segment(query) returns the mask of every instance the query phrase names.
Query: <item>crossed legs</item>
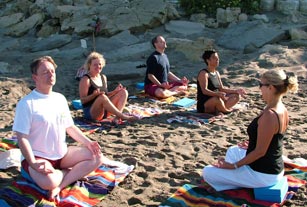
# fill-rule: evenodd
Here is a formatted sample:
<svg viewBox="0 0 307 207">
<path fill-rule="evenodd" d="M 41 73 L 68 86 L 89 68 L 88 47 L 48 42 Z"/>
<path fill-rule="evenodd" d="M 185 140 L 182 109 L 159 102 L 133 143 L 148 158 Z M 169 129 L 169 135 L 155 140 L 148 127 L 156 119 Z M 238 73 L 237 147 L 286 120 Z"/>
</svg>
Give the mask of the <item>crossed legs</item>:
<svg viewBox="0 0 307 207">
<path fill-rule="evenodd" d="M 157 88 L 155 91 L 155 96 L 159 98 L 167 98 L 174 95 L 184 95 L 186 94 L 187 86 L 182 85 L 180 86 L 175 86 L 169 89 Z"/>
<path fill-rule="evenodd" d="M 62 169 L 55 169 L 52 173 L 46 174 L 40 173 L 36 171 L 29 167 L 29 172 L 32 179 L 42 188 L 49 191 L 49 198 L 53 198 L 65 187 L 83 177 L 87 175 L 91 172 L 98 168 L 103 162 L 106 159 L 102 154 L 98 156 L 93 156 L 92 152 L 88 148 L 84 147 L 70 146 L 67 153 L 63 158 L 60 165 Z M 47 160 L 44 161 L 51 165 Z"/>
<path fill-rule="evenodd" d="M 225 113 L 229 113 L 232 111 L 232 107 L 237 103 L 239 102 L 240 98 L 241 97 L 237 94 L 230 94 L 228 95 L 227 96 L 227 100 L 222 100 L 221 98 L 217 97 L 213 97 L 209 99 L 209 100 L 205 102 L 205 112 L 208 113 L 215 113 L 220 112 Z"/>
<path fill-rule="evenodd" d="M 105 95 L 101 95 L 97 97 L 95 101 L 91 107 L 90 111 L 92 119 L 97 120 L 101 120 L 104 116 L 106 111 L 111 114 L 113 114 L 119 118 L 127 120 L 134 120 L 137 118 L 133 116 L 129 116 L 122 113 L 123 109 L 126 105 L 127 99 L 128 94 L 126 90 L 121 90 L 116 94 L 111 97 L 110 98 Z"/>
</svg>

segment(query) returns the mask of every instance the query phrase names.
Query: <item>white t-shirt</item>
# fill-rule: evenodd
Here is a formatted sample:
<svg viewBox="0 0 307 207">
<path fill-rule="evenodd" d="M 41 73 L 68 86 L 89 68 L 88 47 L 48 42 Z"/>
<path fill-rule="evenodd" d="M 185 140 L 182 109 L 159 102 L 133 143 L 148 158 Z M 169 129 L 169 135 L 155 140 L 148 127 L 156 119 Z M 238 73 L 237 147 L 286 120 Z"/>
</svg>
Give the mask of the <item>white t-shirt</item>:
<svg viewBox="0 0 307 207">
<path fill-rule="evenodd" d="M 74 124 L 74 123 L 69 110 L 66 98 L 62 94 L 54 92 L 48 95 L 42 94 L 34 90 L 32 92 L 20 100 L 17 105 L 13 127 L 13 131 L 22 133 L 28 135 L 28 139 L 31 145 L 34 155 L 46 158 L 52 160 L 61 159 L 67 152 L 66 133 L 66 129 Z"/>
</svg>

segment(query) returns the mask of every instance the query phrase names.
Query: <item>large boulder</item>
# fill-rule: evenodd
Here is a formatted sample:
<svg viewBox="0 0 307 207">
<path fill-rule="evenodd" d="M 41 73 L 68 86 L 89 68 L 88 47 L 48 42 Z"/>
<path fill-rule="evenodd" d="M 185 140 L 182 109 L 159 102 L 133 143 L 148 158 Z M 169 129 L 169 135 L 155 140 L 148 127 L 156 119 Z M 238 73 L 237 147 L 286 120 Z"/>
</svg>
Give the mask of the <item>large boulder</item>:
<svg viewBox="0 0 307 207">
<path fill-rule="evenodd" d="M 259 48 L 266 44 L 271 43 L 277 42 L 285 37 L 285 30 L 269 26 L 261 21 L 248 21 L 246 22 L 241 22 L 230 27 L 226 29 L 224 33 L 216 42 L 221 46 L 229 49 L 244 50 L 248 46 L 252 45 Z"/>
<path fill-rule="evenodd" d="M 35 14 L 24 20 L 8 28 L 6 35 L 7 35 L 15 37 L 20 37 L 26 34 L 32 29 L 36 27 L 38 25 L 42 24 L 44 20 L 44 14 L 40 13 L 36 14 Z"/>
</svg>

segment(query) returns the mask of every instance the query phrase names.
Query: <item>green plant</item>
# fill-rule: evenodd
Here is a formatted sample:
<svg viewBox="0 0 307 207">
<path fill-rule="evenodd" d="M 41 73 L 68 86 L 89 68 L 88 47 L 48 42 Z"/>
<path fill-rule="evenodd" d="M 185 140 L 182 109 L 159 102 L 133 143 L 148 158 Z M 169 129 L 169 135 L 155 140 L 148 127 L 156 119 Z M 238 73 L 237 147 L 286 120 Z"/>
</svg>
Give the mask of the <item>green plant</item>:
<svg viewBox="0 0 307 207">
<path fill-rule="evenodd" d="M 239 7 L 243 10 L 242 11 L 249 14 L 254 13 L 259 11 L 260 0 L 180 0 L 180 5 L 186 12 L 189 15 L 193 13 L 205 13 L 212 16 L 216 14 L 216 12 L 217 8 L 221 8 L 225 9 L 228 7 Z"/>
</svg>

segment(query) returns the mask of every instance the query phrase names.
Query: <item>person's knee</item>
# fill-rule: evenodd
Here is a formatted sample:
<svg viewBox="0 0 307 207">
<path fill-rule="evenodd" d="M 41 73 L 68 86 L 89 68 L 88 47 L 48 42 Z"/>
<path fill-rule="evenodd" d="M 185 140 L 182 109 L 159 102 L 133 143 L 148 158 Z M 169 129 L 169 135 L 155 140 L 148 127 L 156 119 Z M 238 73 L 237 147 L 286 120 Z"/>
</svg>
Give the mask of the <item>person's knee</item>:
<svg viewBox="0 0 307 207">
<path fill-rule="evenodd" d="M 242 97 L 238 94 L 234 94 L 234 100 L 237 102 L 239 102 L 241 98 Z"/>
<path fill-rule="evenodd" d="M 214 178 L 216 173 L 215 170 L 217 168 L 211 165 L 208 165 L 204 167 L 202 173 L 203 179 L 208 182 L 209 180 L 209 182 Z"/>
<path fill-rule="evenodd" d="M 208 179 L 208 166 L 205 166 L 202 171 L 202 176 L 205 181 Z"/>
<path fill-rule="evenodd" d="M 99 101 L 101 103 L 106 103 L 104 102 L 109 101 L 109 98 L 104 94 L 100 95 L 96 98 L 96 101 Z"/>
<path fill-rule="evenodd" d="M 95 169 L 96 169 L 104 163 L 105 159 L 105 158 L 101 152 L 100 154 L 93 156 L 93 159 L 91 161 L 93 171 Z"/>
<path fill-rule="evenodd" d="M 101 154 L 96 158 L 98 158 L 97 161 L 99 164 L 100 165 L 104 163 L 109 160 L 109 159 L 102 154 Z"/>
<path fill-rule="evenodd" d="M 40 182 L 41 181 L 36 181 L 36 182 L 42 189 L 47 190 L 51 190 L 57 187 L 61 184 L 62 180 L 62 176 L 58 176 L 60 175 L 57 173 L 51 173 L 53 174 L 49 174 Z"/>
<path fill-rule="evenodd" d="M 159 98 L 167 98 L 165 91 L 165 90 L 159 88 L 159 90 L 158 88 L 155 92 L 155 96 Z"/>
<path fill-rule="evenodd" d="M 126 90 L 123 90 L 119 91 L 118 95 L 119 93 L 119 97 L 127 99 L 128 95 L 128 91 Z"/>
<path fill-rule="evenodd" d="M 213 97 L 213 103 L 216 105 L 224 105 L 224 102 L 222 98 L 218 97 Z"/>
</svg>

